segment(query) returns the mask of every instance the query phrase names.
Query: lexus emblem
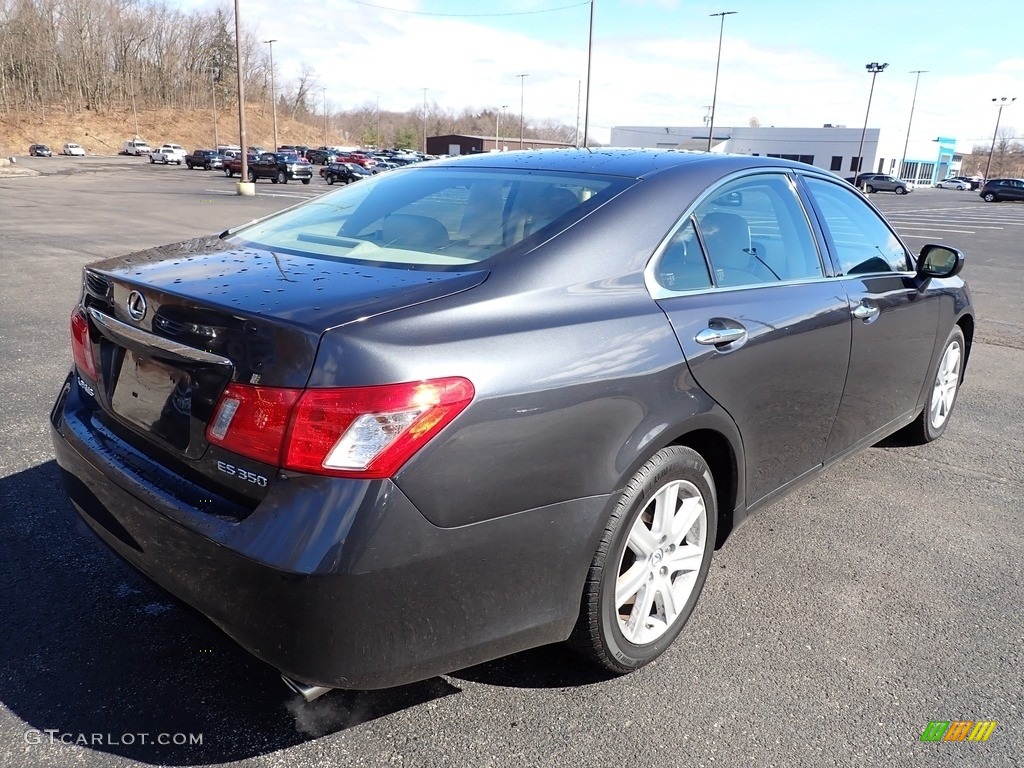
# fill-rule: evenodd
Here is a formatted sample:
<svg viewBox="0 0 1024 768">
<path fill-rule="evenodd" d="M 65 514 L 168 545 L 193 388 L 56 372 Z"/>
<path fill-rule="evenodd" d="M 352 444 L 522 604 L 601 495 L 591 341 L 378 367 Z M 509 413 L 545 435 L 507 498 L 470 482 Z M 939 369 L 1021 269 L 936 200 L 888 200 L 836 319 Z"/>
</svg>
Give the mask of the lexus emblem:
<svg viewBox="0 0 1024 768">
<path fill-rule="evenodd" d="M 147 309 L 146 299 L 138 290 L 134 290 L 129 293 L 126 304 L 127 311 L 130 317 L 136 321 L 140 321 L 145 317 Z"/>
</svg>

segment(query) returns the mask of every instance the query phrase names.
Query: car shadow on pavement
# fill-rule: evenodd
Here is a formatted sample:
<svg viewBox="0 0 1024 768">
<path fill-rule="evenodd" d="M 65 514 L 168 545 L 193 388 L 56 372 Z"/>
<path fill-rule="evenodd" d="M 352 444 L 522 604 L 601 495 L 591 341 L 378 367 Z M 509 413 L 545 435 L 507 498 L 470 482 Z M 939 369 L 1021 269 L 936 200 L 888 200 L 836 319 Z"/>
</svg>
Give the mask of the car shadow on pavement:
<svg viewBox="0 0 1024 768">
<path fill-rule="evenodd" d="M 200 765 L 238 760 L 274 752 L 458 692 L 458 688 L 439 678 L 383 691 L 334 691 L 309 704 L 287 690 L 276 671 L 249 655 L 207 620 L 154 585 L 108 550 L 80 520 L 60 489 L 57 465 L 52 461 L 0 479 L 0 614 L 4 620 L 0 639 L 0 703 L 25 725 L 0 736 L 17 744 L 25 765 L 50 763 L 65 750 L 78 750 L 57 741 L 150 764 Z M 68 751 L 64 763 L 76 762 Z"/>
<path fill-rule="evenodd" d="M 617 675 L 602 670 L 585 660 L 566 645 L 555 644 L 529 650 L 481 664 L 452 673 L 448 677 L 500 687 L 527 688 L 562 688 L 586 686 L 614 679 Z"/>
</svg>

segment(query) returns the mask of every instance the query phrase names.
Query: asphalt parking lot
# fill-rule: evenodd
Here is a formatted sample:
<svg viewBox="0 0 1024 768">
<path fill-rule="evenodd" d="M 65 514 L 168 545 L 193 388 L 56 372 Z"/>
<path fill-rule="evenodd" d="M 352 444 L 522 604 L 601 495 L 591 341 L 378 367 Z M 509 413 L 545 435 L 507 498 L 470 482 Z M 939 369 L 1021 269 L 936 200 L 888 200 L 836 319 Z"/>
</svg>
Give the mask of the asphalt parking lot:
<svg viewBox="0 0 1024 768">
<path fill-rule="evenodd" d="M 333 692 L 312 704 L 299 704 L 275 673 L 121 562 L 86 531 L 57 487 L 46 416 L 70 363 L 67 320 L 78 294 L 81 266 L 96 259 L 222 230 L 334 189 L 316 177 L 311 185 L 258 183 L 256 198 L 239 198 L 223 174 L 150 165 L 141 158 L 54 158 L 20 160 L 44 175 L 0 180 L 0 417 L 4 426 L 0 455 L 0 766 L 136 765 L 383 766 L 857 766 L 1020 765 L 1024 749 L 1024 568 L 1020 565 L 1024 541 L 1024 281 L 1019 280 L 1024 204 L 984 204 L 976 193 L 924 188 L 904 197 L 881 193 L 870 196 L 914 248 L 938 240 L 965 250 L 979 326 L 958 409 L 944 438 L 926 447 L 902 447 L 892 442 L 866 450 L 749 520 L 716 555 L 698 611 L 673 647 L 657 662 L 628 677 L 608 679 L 559 647 L 539 649 L 402 688 L 375 692 Z M 999 723 L 986 743 L 922 743 L 919 736 L 932 720 L 994 720 Z"/>
</svg>

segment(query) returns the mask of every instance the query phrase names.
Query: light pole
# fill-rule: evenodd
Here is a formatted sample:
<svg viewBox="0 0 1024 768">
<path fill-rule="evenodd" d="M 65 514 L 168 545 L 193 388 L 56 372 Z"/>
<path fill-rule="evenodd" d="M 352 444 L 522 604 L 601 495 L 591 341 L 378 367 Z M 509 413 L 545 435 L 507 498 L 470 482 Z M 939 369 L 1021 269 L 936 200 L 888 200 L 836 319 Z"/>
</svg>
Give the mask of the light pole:
<svg viewBox="0 0 1024 768">
<path fill-rule="evenodd" d="M 276 110 L 276 99 L 275 78 L 273 58 L 273 44 L 277 39 L 263 41 L 270 46 L 271 91 L 272 101 L 273 127 L 273 151 L 277 152 L 278 146 L 278 128 Z"/>
<path fill-rule="evenodd" d="M 248 181 L 247 140 L 244 105 L 244 80 L 242 64 L 242 40 L 239 4 L 239 0 L 234 0 L 237 87 L 239 120 L 239 136 L 241 167 L 241 179 L 237 188 L 238 194 L 251 196 L 255 194 L 254 185 Z"/>
<path fill-rule="evenodd" d="M 584 114 L 584 132 L 583 139 L 584 149 L 588 146 L 589 109 L 591 78 L 591 66 L 593 42 L 594 10 L 594 0 L 590 0 L 589 30 L 588 35 L 587 72 L 587 79 L 586 98 Z M 577 134 L 577 147 L 579 138 Z"/>
<path fill-rule="evenodd" d="M 328 121 L 327 110 L 326 91 L 326 87 L 323 87 L 323 100 L 324 122 L 324 140 L 323 145 L 326 147 L 328 143 Z"/>
<path fill-rule="evenodd" d="M 375 144 L 376 148 L 380 149 L 380 119 L 379 96 L 376 96 L 376 111 L 375 120 L 376 128 L 375 133 L 376 137 L 375 140 Z"/>
<path fill-rule="evenodd" d="M 219 145 L 219 132 L 217 108 L 216 96 L 217 78 L 220 68 L 215 66 L 211 68 L 211 85 L 214 125 L 214 136 L 215 138 L 214 145 L 215 150 Z"/>
<path fill-rule="evenodd" d="M 496 151 L 501 151 L 500 140 L 500 123 L 501 117 L 503 110 L 509 105 L 502 105 L 498 110 L 496 121 L 495 144 Z"/>
<path fill-rule="evenodd" d="M 999 98 L 993 98 L 992 102 L 998 105 L 997 121 L 996 122 L 992 143 L 988 157 L 985 174 L 985 180 L 987 181 L 989 177 L 989 173 L 1000 122 L 1002 109 L 1007 105 L 1016 101 L 1016 97 L 1008 98 L 1004 96 Z"/>
<path fill-rule="evenodd" d="M 423 155 L 427 153 L 427 96 L 428 88 L 422 88 L 423 94 L 422 134 Z"/>
<path fill-rule="evenodd" d="M 516 76 L 519 77 L 521 81 L 521 99 L 520 122 L 520 150 L 524 149 L 524 96 L 525 78 L 530 74 L 521 74 Z"/>
<path fill-rule="evenodd" d="M 715 114 L 715 108 L 717 101 L 717 92 L 721 55 L 722 43 L 724 32 L 724 22 L 725 16 L 739 13 L 734 11 L 727 11 L 708 15 L 711 17 L 720 17 L 720 34 L 718 47 L 713 94 L 713 101 L 711 108 L 709 123 L 709 132 L 707 146 L 707 151 L 711 152 Z"/>
<path fill-rule="evenodd" d="M 922 70 L 917 70 L 909 72 L 916 75 L 914 92 L 908 125 L 904 149 L 897 174 L 899 178 L 903 178 L 904 172 L 904 167 L 909 141 L 918 88 L 920 74 L 929 72 Z"/>
<path fill-rule="evenodd" d="M 139 140 L 139 129 L 137 115 L 136 103 L 132 71 L 129 67 L 129 76 L 133 111 L 135 127 L 135 133 L 134 138 Z"/>
<path fill-rule="evenodd" d="M 872 74 L 872 78 L 864 124 L 859 145 L 856 163 L 857 167 L 856 174 L 859 174 L 862 170 L 862 163 L 863 159 L 862 155 L 868 121 L 876 76 L 887 68 L 888 64 L 884 63 L 880 64 L 875 61 L 866 65 L 866 70 Z"/>
</svg>

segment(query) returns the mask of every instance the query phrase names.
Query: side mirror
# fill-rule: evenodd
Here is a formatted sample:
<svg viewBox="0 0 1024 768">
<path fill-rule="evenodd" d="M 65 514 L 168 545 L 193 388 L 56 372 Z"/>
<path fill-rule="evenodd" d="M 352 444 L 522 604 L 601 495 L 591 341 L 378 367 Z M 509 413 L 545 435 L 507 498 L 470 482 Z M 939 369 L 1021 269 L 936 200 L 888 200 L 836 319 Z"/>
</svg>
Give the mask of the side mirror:
<svg viewBox="0 0 1024 768">
<path fill-rule="evenodd" d="M 917 273 L 918 277 L 923 279 L 934 278 L 946 278 L 955 276 L 962 270 L 965 260 L 964 254 L 957 249 L 949 246 L 934 244 L 928 244 L 923 247 L 919 255 Z"/>
<path fill-rule="evenodd" d="M 741 191 L 732 191 L 715 198 L 712 202 L 717 205 L 724 206 L 738 207 L 743 205 L 743 196 Z"/>
</svg>

